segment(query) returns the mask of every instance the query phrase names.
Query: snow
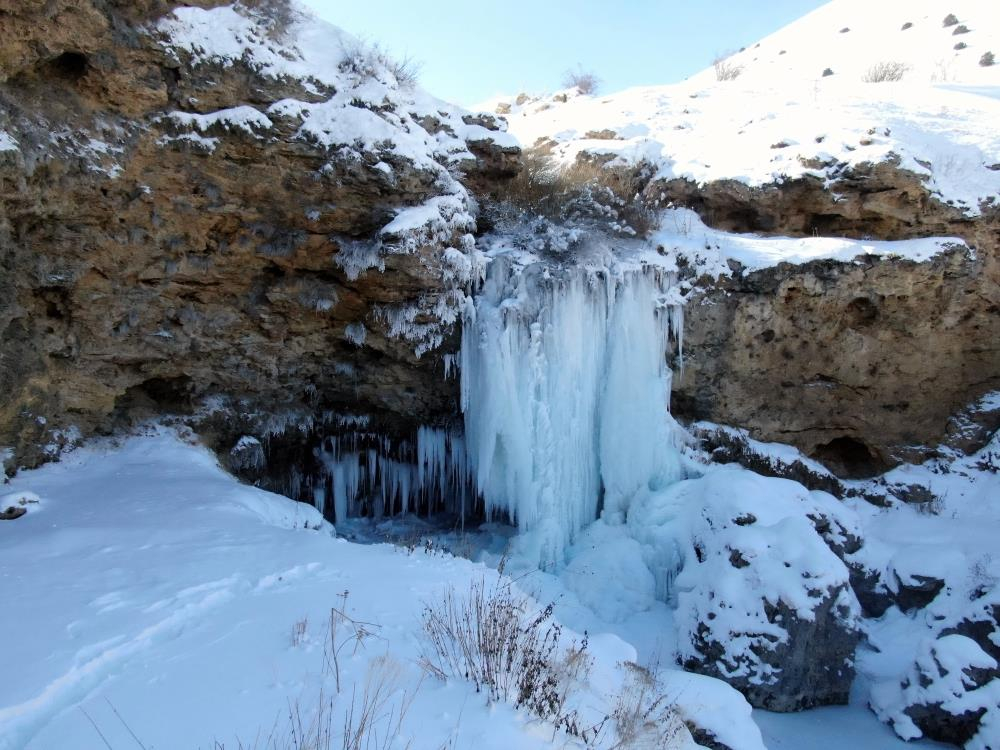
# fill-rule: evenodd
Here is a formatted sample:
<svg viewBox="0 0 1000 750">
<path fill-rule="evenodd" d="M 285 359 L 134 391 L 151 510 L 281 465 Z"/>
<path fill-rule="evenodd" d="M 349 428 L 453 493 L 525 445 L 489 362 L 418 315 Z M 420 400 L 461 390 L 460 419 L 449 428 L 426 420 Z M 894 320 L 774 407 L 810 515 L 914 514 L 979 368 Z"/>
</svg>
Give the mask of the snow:
<svg viewBox="0 0 1000 750">
<path fill-rule="evenodd" d="M 485 748 L 578 746 L 567 737 L 505 704 L 490 704 L 461 679 L 441 682 L 420 673 L 420 608 L 450 586 L 464 591 L 472 580 L 497 581 L 496 572 L 450 555 L 379 545 L 358 545 L 338 540 L 314 508 L 241 484 L 220 470 L 209 452 L 169 430 L 156 429 L 118 443 L 95 443 L 71 453 L 60 463 L 21 473 L 13 482 L 18 493 L 29 487 L 45 499 L 45 510 L 0 527 L 1 630 L 6 635 L 5 674 L 14 678 L 0 682 L 0 749 L 97 746 L 102 734 L 113 747 L 132 746 L 132 732 L 148 747 L 203 747 L 216 741 L 228 745 L 275 731 L 283 739 L 287 712 L 299 712 L 307 724 L 321 702 L 331 701 L 335 733 L 366 680 L 388 665 L 393 678 L 389 686 L 393 711 L 402 703 L 404 691 L 413 700 L 394 746 L 437 749 L 444 745 Z M 745 700 L 718 681 L 671 672 L 664 679 L 665 692 L 681 714 L 699 721 L 738 750 L 763 749 Z M 594 633 L 590 636 L 591 679 L 583 686 L 578 709 L 587 721 L 608 712 L 636 657 L 635 649 L 614 635 Z M 342 608 L 375 631 L 360 647 L 341 651 L 341 693 L 323 655 L 331 607 Z M 683 730 L 677 748 L 695 748 Z"/>
<path fill-rule="evenodd" d="M 941 580 L 944 586 L 927 607 L 913 614 L 891 607 L 882 618 L 863 622 L 871 648 L 859 650 L 858 669 L 871 686 L 870 703 L 879 716 L 894 726 L 902 737 L 920 736 L 904 709 L 909 703 L 946 698 L 956 708 L 986 702 L 988 725 L 970 747 L 987 747 L 1000 741 L 996 683 L 969 692 L 950 679 L 938 678 L 926 689 L 914 677 L 914 669 L 936 675 L 932 661 L 963 656 L 982 660 L 966 643 L 941 639 L 941 634 L 964 620 L 980 620 L 993 603 L 1000 603 L 1000 560 L 996 559 L 996 530 L 1000 525 L 1000 476 L 994 467 L 1000 452 L 1000 433 L 983 448 L 969 457 L 943 447 L 938 450 L 944 456 L 921 465 L 901 465 L 874 482 L 857 483 L 858 489 L 877 494 L 894 485 L 915 485 L 927 488 L 939 499 L 924 508 L 894 501 L 888 508 L 878 508 L 858 499 L 847 503 L 861 516 L 866 545 L 855 558 L 877 573 L 891 591 L 919 576 Z M 988 394 L 978 403 L 992 405 L 993 394 Z"/>
<path fill-rule="evenodd" d="M 220 110 L 205 114 L 189 113 L 178 111 L 168 113 L 166 117 L 178 125 L 184 127 L 196 129 L 200 133 L 205 133 L 214 127 L 219 126 L 227 130 L 239 130 L 255 136 L 261 131 L 265 131 L 273 127 L 272 121 L 263 113 L 250 105 L 242 105 L 237 107 Z"/>
<path fill-rule="evenodd" d="M 415 252 L 420 246 L 447 245 L 452 239 L 452 235 L 457 232 L 469 234 L 475 230 L 474 210 L 471 205 L 468 195 L 463 193 L 433 197 L 423 204 L 399 210 L 392 220 L 380 230 L 379 234 L 383 242 L 389 246 L 392 252 Z"/>
<path fill-rule="evenodd" d="M 438 175 L 443 184 L 462 192 L 443 166 L 473 159 L 466 141 L 493 140 L 503 147 L 515 143 L 511 136 L 463 122 L 464 111 L 398 81 L 391 62 L 375 47 L 370 47 L 345 32 L 313 16 L 301 6 L 294 5 L 289 27 L 277 41 L 266 18 L 229 5 L 210 9 L 182 7 L 157 22 L 155 28 L 173 52 L 187 54 L 195 65 L 216 64 L 227 66 L 245 63 L 264 76 L 297 80 L 322 101 L 287 99 L 272 104 L 266 113 L 272 117 L 295 117 L 302 121 L 297 136 L 335 151 L 342 147 L 355 154 L 385 152 Z M 424 116 L 439 120 L 447 127 L 431 133 L 419 123 Z M 383 158 L 381 170 L 388 166 Z"/>
<path fill-rule="evenodd" d="M 794 83 L 811 82 L 821 78 L 824 69 L 831 68 L 835 77 L 861 83 L 872 66 L 885 62 L 899 62 L 907 66 L 903 80 L 927 83 L 958 82 L 975 85 L 1000 85 L 1000 66 L 985 67 L 978 64 L 984 52 L 1000 50 L 1000 11 L 995 4 L 968 0 L 957 0 L 943 4 L 934 0 L 888 0 L 874 4 L 863 0 L 835 0 L 824 5 L 750 47 L 731 56 L 728 62 L 742 68 L 739 79 L 759 83 Z M 943 26 L 947 14 L 955 14 L 958 23 L 969 27 L 969 34 L 955 34 L 957 25 Z M 710 68 L 692 79 L 702 83 L 714 80 L 715 71 Z M 955 50 L 957 43 L 966 43 L 966 48 Z"/>
<path fill-rule="evenodd" d="M 761 656 L 789 639 L 784 627 L 768 619 L 764 606 L 783 604 L 800 619 L 812 620 L 818 603 L 829 595 L 842 596 L 849 623 L 859 615 L 853 595 L 837 594 L 848 590 L 848 570 L 816 531 L 811 518 L 832 518 L 840 529 L 855 530 L 856 522 L 826 493 L 808 491 L 793 481 L 758 476 L 738 467 L 713 467 L 705 476 L 676 483 L 660 493 L 650 493 L 635 504 L 628 518 L 627 533 L 642 544 L 643 556 L 656 577 L 657 595 L 674 602 L 679 654 L 683 658 L 697 657 L 694 634 L 723 645 L 719 663 L 727 674 L 766 684 L 777 677 Z M 741 557 L 740 567 L 732 563 L 734 553 Z"/>
<path fill-rule="evenodd" d="M 0 130 L 0 152 L 9 151 L 18 151 L 19 147 L 17 142 L 11 135 L 4 131 Z"/>
<path fill-rule="evenodd" d="M 834 260 L 844 262 L 861 262 L 865 255 L 919 262 L 927 261 L 944 252 L 960 251 L 971 256 L 973 252 L 960 237 L 931 237 L 897 241 L 882 241 L 827 237 L 794 238 L 731 233 L 709 228 L 691 209 L 669 208 L 662 212 L 660 228 L 650 236 L 649 242 L 667 252 L 685 258 L 698 275 L 707 274 L 712 277 L 729 276 L 733 271 L 729 261 L 735 261 L 748 273 L 784 263 L 802 264 L 818 260 Z"/>
</svg>

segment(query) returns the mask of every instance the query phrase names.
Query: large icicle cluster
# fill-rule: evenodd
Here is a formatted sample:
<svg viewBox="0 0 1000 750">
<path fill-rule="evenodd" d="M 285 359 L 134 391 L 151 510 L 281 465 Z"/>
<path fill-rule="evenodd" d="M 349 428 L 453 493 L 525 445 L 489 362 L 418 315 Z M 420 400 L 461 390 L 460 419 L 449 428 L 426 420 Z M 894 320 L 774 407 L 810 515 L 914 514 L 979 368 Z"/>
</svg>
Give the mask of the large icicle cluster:
<svg viewBox="0 0 1000 750">
<path fill-rule="evenodd" d="M 672 271 L 650 266 L 556 269 L 540 263 L 520 268 L 503 255 L 493 261 L 484 289 L 467 308 L 462 342 L 461 385 L 469 465 L 489 517 L 501 513 L 521 529 L 522 552 L 546 567 L 563 564 L 566 549 L 582 528 L 602 514 L 611 522 L 622 521 L 631 498 L 641 489 L 657 489 L 680 478 L 681 472 L 673 424 L 668 412 L 671 374 L 667 361 L 672 333 L 679 340 L 681 308 L 671 303 Z"/>
<path fill-rule="evenodd" d="M 377 518 L 398 513 L 448 511 L 465 516 L 474 499 L 470 484 L 464 440 L 460 434 L 440 428 L 419 427 L 415 445 L 405 442 L 394 444 L 387 438 L 373 433 L 355 432 L 342 436 L 326 438 L 317 450 L 317 456 L 323 469 L 323 475 L 314 487 L 314 502 L 319 511 L 339 523 L 350 517 L 365 516 Z"/>
</svg>

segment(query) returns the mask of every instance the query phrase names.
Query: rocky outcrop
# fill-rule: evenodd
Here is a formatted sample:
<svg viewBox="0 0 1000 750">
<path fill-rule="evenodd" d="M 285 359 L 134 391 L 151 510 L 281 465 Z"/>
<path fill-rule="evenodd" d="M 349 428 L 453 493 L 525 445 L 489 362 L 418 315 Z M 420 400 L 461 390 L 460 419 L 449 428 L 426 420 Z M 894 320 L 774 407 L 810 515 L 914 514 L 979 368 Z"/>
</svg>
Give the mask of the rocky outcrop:
<svg viewBox="0 0 1000 750">
<path fill-rule="evenodd" d="M 671 583 L 679 641 L 679 662 L 685 669 L 724 680 L 742 693 L 753 706 L 781 712 L 796 711 L 815 706 L 846 703 L 854 675 L 854 651 L 860 639 L 858 605 L 849 583 L 849 571 L 840 558 L 861 548 L 855 521 L 830 494 L 809 491 L 794 482 L 737 471 L 718 471 L 689 483 L 681 482 L 663 495 L 653 518 L 670 519 L 664 527 L 674 546 L 661 536 L 654 539 L 662 565 L 672 548 L 681 550 L 681 567 Z M 640 536 L 658 533 L 652 529 L 638 532 Z M 640 517 L 649 518 L 644 508 Z"/>
<path fill-rule="evenodd" d="M 1000 671 L 997 660 L 986 652 L 974 639 L 958 634 L 948 634 L 923 644 L 909 676 L 903 684 L 904 713 L 892 723 L 902 736 L 911 735 L 910 724 L 918 730 L 918 736 L 969 747 L 990 747 L 995 733 L 991 722 L 986 717 L 1000 711 L 995 689 L 1000 682 Z"/>
<path fill-rule="evenodd" d="M 1000 714 L 1000 700 L 997 693 L 1000 688 L 1000 608 L 995 590 L 976 592 L 979 596 L 969 604 L 967 615 L 956 624 L 943 630 L 937 638 L 926 642 L 917 655 L 909 675 L 902 684 L 903 711 L 891 719 L 903 737 L 911 733 L 910 722 L 924 736 L 936 740 L 974 747 L 989 746 L 995 731 L 995 717 Z"/>
<path fill-rule="evenodd" d="M 915 176 L 883 163 L 865 171 L 846 174 L 827 191 L 818 180 L 802 180 L 755 190 L 729 181 L 699 187 L 680 181 L 649 187 L 699 211 L 708 223 L 723 229 L 805 236 L 817 233 L 886 239 L 949 235 L 964 239 L 973 251 L 958 248 L 921 263 L 895 258 L 862 257 L 851 263 L 820 261 L 747 272 L 735 265 L 731 277 L 704 281 L 686 306 L 684 368 L 674 384 L 674 413 L 680 416 L 748 427 L 756 438 L 795 445 L 845 478 L 872 476 L 903 460 L 921 460 L 929 455 L 919 447 L 939 445 L 952 430 L 950 416 L 1000 383 L 1000 213 L 989 205 L 974 219 L 933 199 Z"/>
<path fill-rule="evenodd" d="M 309 442 L 349 415 L 366 414 L 374 430 L 406 436 L 419 424 L 449 421 L 458 412 L 455 380 L 445 380 L 439 345 L 449 340 L 464 282 L 471 275 L 471 198 L 456 176 L 477 187 L 516 172 L 516 153 L 493 118 L 464 119 L 461 112 L 411 91 L 394 76 L 391 62 L 330 29 L 329 48 L 345 47 L 344 61 L 322 59 L 311 75 L 309 53 L 296 47 L 294 21 L 247 7 L 217 8 L 211 35 L 244 47 L 238 55 L 214 54 L 210 38 L 198 40 L 198 7 L 170 16 L 174 3 L 60 0 L 26 3 L 0 13 L 0 136 L 0 267 L 0 443 L 8 468 L 38 464 L 74 438 L 161 413 L 184 414 L 224 454 L 245 434 L 267 439 L 269 459 L 286 467 L 309 460 Z M 240 451 L 233 469 L 258 471 Z"/>
<path fill-rule="evenodd" d="M 995 226 L 1000 217 L 995 202 L 984 202 L 980 208 L 985 218 L 974 218 L 956 207 L 942 202 L 930 193 L 924 177 L 900 168 L 898 158 L 875 163 L 865 162 L 853 167 L 831 161 L 803 164 L 809 169 L 833 171 L 829 182 L 814 176 L 785 180 L 777 184 L 755 187 L 733 180 L 722 180 L 701 185 L 687 180 L 652 181 L 645 191 L 646 195 L 695 209 L 708 225 L 728 231 L 793 236 L 834 236 L 898 240 L 932 236 L 961 236 L 973 244 L 989 243 L 990 225 Z"/>
</svg>

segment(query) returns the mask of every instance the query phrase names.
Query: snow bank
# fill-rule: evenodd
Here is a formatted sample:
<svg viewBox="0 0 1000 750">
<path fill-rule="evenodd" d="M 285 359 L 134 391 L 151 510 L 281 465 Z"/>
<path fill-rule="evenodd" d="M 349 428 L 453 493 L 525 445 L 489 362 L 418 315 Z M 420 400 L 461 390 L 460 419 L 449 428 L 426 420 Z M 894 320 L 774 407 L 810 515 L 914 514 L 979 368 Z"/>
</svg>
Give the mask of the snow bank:
<svg viewBox="0 0 1000 750">
<path fill-rule="evenodd" d="M 213 128 L 220 127 L 226 130 L 238 130 L 256 136 L 259 131 L 265 131 L 273 127 L 272 121 L 263 113 L 248 104 L 237 107 L 224 109 L 205 114 L 190 113 L 178 111 L 168 113 L 166 117 L 179 126 L 194 129 L 201 133 L 207 132 Z"/>
<path fill-rule="evenodd" d="M 650 243 L 666 252 L 685 258 L 697 277 L 706 274 L 713 278 L 732 275 L 733 268 L 729 261 L 735 261 L 746 273 L 785 263 L 796 265 L 819 260 L 834 260 L 844 262 L 862 262 L 864 255 L 920 262 L 924 262 L 944 252 L 957 251 L 972 254 L 971 250 L 960 237 L 934 237 L 897 241 L 882 241 L 819 237 L 794 238 L 731 233 L 710 228 L 690 209 L 670 208 L 662 213 L 660 228 L 649 239 Z"/>
</svg>

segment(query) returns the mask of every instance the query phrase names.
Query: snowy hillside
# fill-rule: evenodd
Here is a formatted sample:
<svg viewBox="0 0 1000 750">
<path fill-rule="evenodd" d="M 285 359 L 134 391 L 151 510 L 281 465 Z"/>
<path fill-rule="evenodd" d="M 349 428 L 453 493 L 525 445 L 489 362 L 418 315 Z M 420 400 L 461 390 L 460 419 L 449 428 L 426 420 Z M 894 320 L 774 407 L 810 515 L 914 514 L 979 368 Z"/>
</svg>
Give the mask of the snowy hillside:
<svg viewBox="0 0 1000 750">
<path fill-rule="evenodd" d="M 902 77 L 905 82 L 936 83 L 954 83 L 995 86 L 1000 84 L 1000 5 L 981 0 L 879 0 L 834 0 L 755 44 L 730 56 L 726 62 L 740 70 L 739 78 L 756 86 L 808 82 L 822 78 L 828 68 L 832 77 L 857 82 L 863 82 L 873 67 L 886 63 L 903 65 Z M 694 83 L 705 84 L 715 79 L 715 70 L 711 68 L 689 79 Z"/>
<path fill-rule="evenodd" d="M 485 103 L 508 119 L 510 131 L 526 146 L 541 146 L 566 165 L 585 153 L 618 164 L 650 163 L 656 180 L 687 179 L 699 184 L 732 179 L 755 187 L 808 176 L 818 177 L 828 185 L 859 165 L 889 161 L 919 176 L 932 195 L 974 217 L 1000 199 L 1000 73 L 1000 65 L 964 64 L 976 50 L 990 45 L 1000 34 L 997 5 L 988 3 L 955 3 L 956 14 L 968 23 L 969 33 L 952 37 L 953 27 L 941 27 L 945 11 L 932 10 L 929 3 L 892 2 L 874 4 L 837 0 L 725 62 L 735 77 L 720 81 L 713 67 L 680 84 L 637 88 L 606 95 L 580 95 L 573 89 L 541 97 L 523 96 Z M 969 45 L 947 77 L 904 74 L 901 81 L 864 82 L 864 75 L 876 62 L 897 62 L 921 72 L 936 53 L 927 36 L 944 38 L 947 46 L 961 42 Z M 888 28 L 893 27 L 892 43 L 873 41 L 889 35 Z M 908 18 L 914 27 L 900 31 Z"/>
</svg>

